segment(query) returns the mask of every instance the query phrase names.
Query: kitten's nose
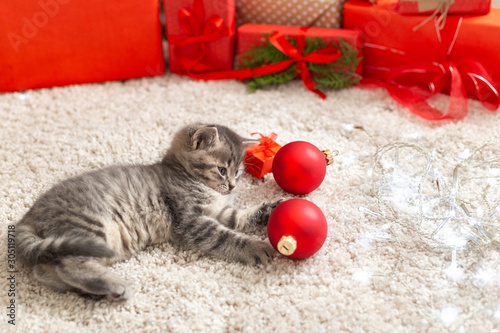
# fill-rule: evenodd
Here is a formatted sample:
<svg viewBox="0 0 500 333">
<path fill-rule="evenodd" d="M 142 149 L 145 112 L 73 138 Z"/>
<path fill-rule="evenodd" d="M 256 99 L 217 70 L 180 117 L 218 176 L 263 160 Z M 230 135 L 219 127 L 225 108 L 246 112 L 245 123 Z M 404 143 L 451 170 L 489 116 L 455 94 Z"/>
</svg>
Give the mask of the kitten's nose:
<svg viewBox="0 0 500 333">
<path fill-rule="evenodd" d="M 231 184 L 229 184 L 229 191 L 232 191 L 235 187 L 235 185 Z"/>
</svg>

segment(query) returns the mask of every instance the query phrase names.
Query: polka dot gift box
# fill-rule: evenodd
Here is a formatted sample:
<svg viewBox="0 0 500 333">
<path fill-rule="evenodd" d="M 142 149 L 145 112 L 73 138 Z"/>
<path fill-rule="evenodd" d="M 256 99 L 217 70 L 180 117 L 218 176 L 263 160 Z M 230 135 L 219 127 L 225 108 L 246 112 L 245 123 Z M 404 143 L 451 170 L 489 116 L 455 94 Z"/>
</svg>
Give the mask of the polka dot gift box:
<svg viewBox="0 0 500 333">
<path fill-rule="evenodd" d="M 236 9 L 237 25 L 241 25 L 245 23 L 253 23 L 302 26 L 309 26 L 331 28 L 339 28 L 341 24 L 341 18 L 342 6 L 345 0 L 236 0 Z"/>
</svg>

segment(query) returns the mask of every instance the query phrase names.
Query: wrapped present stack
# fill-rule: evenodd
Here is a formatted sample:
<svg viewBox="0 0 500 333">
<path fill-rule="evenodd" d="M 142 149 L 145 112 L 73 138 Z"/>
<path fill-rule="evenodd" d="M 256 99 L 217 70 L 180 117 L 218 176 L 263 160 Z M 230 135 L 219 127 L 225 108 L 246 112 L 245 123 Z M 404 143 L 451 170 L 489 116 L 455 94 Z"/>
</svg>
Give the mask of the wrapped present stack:
<svg viewBox="0 0 500 333">
<path fill-rule="evenodd" d="M 468 113 L 467 97 L 479 99 L 488 110 L 496 110 L 500 103 L 498 89 L 500 85 L 500 73 L 496 53 L 500 46 L 500 41 L 497 37 L 500 32 L 500 9 L 490 7 L 491 0 L 470 1 L 466 0 L 378 0 L 376 5 L 364 0 L 349 0 L 344 6 L 343 18 L 344 28 L 362 32 L 364 49 L 364 83 L 382 86 L 388 90 L 392 97 L 411 111 L 426 119 L 435 120 L 464 118 Z M 430 103 L 428 99 L 439 93 L 450 94 L 450 102 L 447 110 L 439 110 Z"/>
<path fill-rule="evenodd" d="M 329 88 L 339 89 L 358 83 L 362 73 L 362 52 L 359 32 L 334 29 L 339 27 L 341 6 L 345 0 L 277 0 L 256 2 L 252 0 L 175 0 L 171 1 L 147 0 L 145 4 L 136 0 L 124 0 L 118 5 L 103 4 L 99 1 L 27 0 L 9 6 L 0 16 L 0 29 L 7 32 L 0 39 L 0 72 L 0 91 L 13 91 L 79 83 L 86 83 L 125 79 L 164 74 L 165 68 L 159 10 L 162 1 L 169 55 L 168 62 L 171 73 L 202 80 L 216 80 L 231 79 L 248 80 L 250 92 L 263 85 L 283 83 L 296 78 L 301 79 L 307 88 L 322 98 L 326 97 L 322 90 Z M 240 22 L 250 22 L 237 28 L 236 19 Z M 238 44 L 238 60 L 234 59 Z M 233 68 L 237 62 L 239 69 Z"/>
<path fill-rule="evenodd" d="M 169 54 L 168 62 L 171 73 L 202 80 L 238 79 L 248 81 L 248 90 L 252 91 L 264 85 L 284 83 L 294 79 L 302 80 L 306 88 L 322 98 L 326 98 L 325 89 L 339 89 L 357 84 L 386 88 L 395 100 L 423 118 L 433 120 L 464 118 L 468 111 L 467 97 L 479 99 L 488 110 L 496 110 L 499 105 L 500 70 L 495 52 L 500 48 L 500 9 L 490 7 L 499 0 L 302 0 L 173 0 L 163 2 Z M 79 83 L 97 82 L 163 74 L 165 70 L 158 0 L 126 0 L 113 5 L 94 0 L 27 0 L 10 4 L 0 15 L 0 30 L 7 32 L 0 37 L 0 91 L 12 91 Z M 438 110 L 428 100 L 438 93 L 450 94 L 450 103 L 446 110 Z M 343 12 L 343 28 L 338 30 L 341 7 Z"/>
<path fill-rule="evenodd" d="M 270 16 L 264 21 L 271 24 L 250 23 L 241 25 L 235 31 L 235 20 L 237 16 L 240 22 L 253 21 L 249 13 L 260 13 L 260 8 L 265 2 L 240 1 L 228 0 L 213 2 L 205 0 L 175 0 L 165 6 L 166 27 L 169 46 L 169 65 L 172 73 L 189 76 L 194 79 L 207 80 L 240 79 L 249 81 L 249 90 L 252 91 L 261 85 L 283 83 L 299 77 L 308 88 L 322 98 L 326 96 L 319 88 L 331 88 L 338 89 L 356 84 L 361 78 L 362 64 L 362 54 L 359 32 L 336 29 L 309 27 L 313 25 L 338 26 L 338 21 L 327 19 L 329 11 L 340 7 L 344 0 L 311 0 L 273 1 L 262 13 L 274 13 L 273 6 L 277 6 L 282 10 L 287 12 L 287 19 L 283 20 L 284 15 Z M 232 70 L 234 55 L 234 34 L 237 38 L 239 69 Z M 262 22 L 258 17 L 256 22 Z"/>
</svg>

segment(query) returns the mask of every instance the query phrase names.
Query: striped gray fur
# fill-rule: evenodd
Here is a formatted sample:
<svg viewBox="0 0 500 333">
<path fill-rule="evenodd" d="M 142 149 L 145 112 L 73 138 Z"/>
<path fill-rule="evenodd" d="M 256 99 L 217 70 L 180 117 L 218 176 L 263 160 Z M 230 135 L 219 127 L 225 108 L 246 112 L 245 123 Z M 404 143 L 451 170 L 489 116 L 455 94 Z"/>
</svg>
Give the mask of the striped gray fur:
<svg viewBox="0 0 500 333">
<path fill-rule="evenodd" d="M 39 197 L 17 225 L 17 252 L 20 260 L 26 265 L 33 268 L 33 275 L 39 282 L 60 291 L 73 290 L 92 297 L 107 297 L 114 300 L 126 300 L 133 294 L 131 287 L 120 277 L 108 270 L 106 266 L 120 260 L 126 259 L 151 244 L 168 242 L 203 252 L 213 256 L 247 264 L 266 264 L 273 253 L 270 243 L 244 233 L 260 225 L 264 227 L 271 212 L 281 200 L 244 209 L 233 208 L 232 190 L 241 174 L 246 145 L 255 141 L 247 141 L 225 126 L 196 124 L 182 128 L 174 137 L 171 145 L 161 162 L 149 165 L 130 165 L 114 166 L 90 172 L 61 182 Z"/>
</svg>

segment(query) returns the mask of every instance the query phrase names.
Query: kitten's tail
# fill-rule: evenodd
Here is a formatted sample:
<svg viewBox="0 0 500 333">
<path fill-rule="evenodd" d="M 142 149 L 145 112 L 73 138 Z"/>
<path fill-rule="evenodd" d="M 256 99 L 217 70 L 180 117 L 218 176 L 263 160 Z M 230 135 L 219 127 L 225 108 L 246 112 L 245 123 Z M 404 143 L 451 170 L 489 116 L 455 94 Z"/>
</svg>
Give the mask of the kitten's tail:
<svg viewBox="0 0 500 333">
<path fill-rule="evenodd" d="M 23 225 L 16 228 L 16 254 L 20 261 L 27 265 L 34 265 L 54 262 L 66 256 L 79 256 L 105 258 L 109 258 L 114 256 L 115 252 L 104 243 L 88 237 L 78 237 L 66 238 L 63 236 L 58 238 L 50 237 L 44 239 L 39 237 L 31 227 L 27 225 Z"/>
</svg>

